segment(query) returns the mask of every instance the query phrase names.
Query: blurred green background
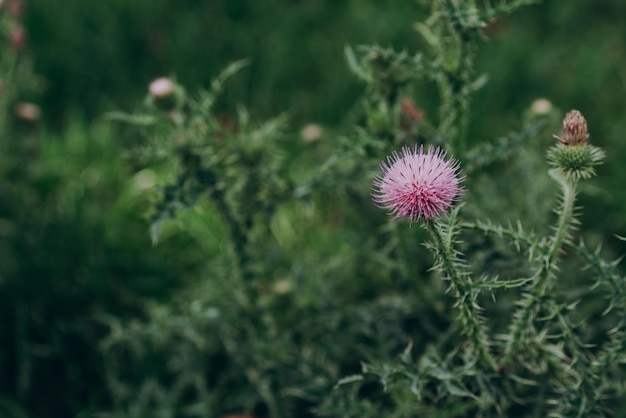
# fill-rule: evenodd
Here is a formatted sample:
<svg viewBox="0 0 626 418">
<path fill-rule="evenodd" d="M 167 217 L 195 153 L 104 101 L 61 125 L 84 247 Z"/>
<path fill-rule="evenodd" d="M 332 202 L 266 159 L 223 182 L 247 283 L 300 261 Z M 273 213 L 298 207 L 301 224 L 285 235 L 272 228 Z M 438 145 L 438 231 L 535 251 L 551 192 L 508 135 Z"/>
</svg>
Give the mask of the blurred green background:
<svg viewBox="0 0 626 418">
<path fill-rule="evenodd" d="M 350 125 L 364 88 L 346 68 L 344 46 L 375 43 L 415 52 L 424 46 L 412 24 L 427 17 L 427 1 L 323 0 L 63 0 L 28 0 L 23 21 L 28 33 L 28 48 L 41 88 L 24 90 L 22 98 L 40 104 L 43 118 L 36 127 L 18 127 L 7 140 L 25 146 L 36 141 L 39 153 L 19 152 L 23 160 L 4 161 L 0 185 L 0 417 L 82 417 L 111 408 L 112 395 L 108 392 L 106 366 L 98 354 L 99 341 L 108 332 L 93 315 L 141 319 L 145 302 L 170 301 L 176 293 L 205 277 L 208 250 L 219 252 L 219 243 L 199 243 L 211 233 L 174 233 L 157 247 L 152 247 L 144 214 L 149 203 L 131 164 L 123 157 L 133 137 L 124 127 L 102 120 L 106 111 L 135 109 L 144 97 L 150 80 L 168 74 L 192 92 L 207 85 L 231 61 L 247 58 L 251 64 L 230 82 L 218 106 L 226 115 L 241 103 L 259 120 L 287 112 L 290 116 L 288 137 L 299 142 L 299 130 L 308 123 L 319 123 L 325 131 L 323 148 L 333 150 L 333 135 Z M 493 22 L 479 51 L 478 70 L 489 75 L 489 82 L 473 100 L 469 141 L 490 141 L 519 127 L 520 120 L 535 98 L 546 98 L 563 111 L 578 108 L 588 119 L 592 142 L 604 148 L 609 157 L 592 184 L 582 195 L 583 219 L 589 234 L 617 255 L 626 249 L 612 234 L 626 235 L 626 163 L 626 100 L 626 3 L 621 0 L 548 0 Z M 436 117 L 434 90 L 425 83 L 422 95 L 413 98 L 429 117 Z M 346 300 L 358 300 L 378 291 L 376 282 L 366 291 L 339 285 L 340 291 L 349 290 Z M 311 245 L 323 246 L 329 243 L 320 238 Z"/>
</svg>

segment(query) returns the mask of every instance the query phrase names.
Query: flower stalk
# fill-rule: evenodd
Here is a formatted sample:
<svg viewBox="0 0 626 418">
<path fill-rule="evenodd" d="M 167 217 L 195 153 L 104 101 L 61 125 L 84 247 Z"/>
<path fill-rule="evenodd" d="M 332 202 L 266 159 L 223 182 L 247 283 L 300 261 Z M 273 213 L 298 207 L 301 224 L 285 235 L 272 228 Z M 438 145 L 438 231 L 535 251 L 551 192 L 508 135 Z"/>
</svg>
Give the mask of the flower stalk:
<svg viewBox="0 0 626 418">
<path fill-rule="evenodd" d="M 542 261 L 542 265 L 535 275 L 536 278 L 525 295 L 511 325 L 511 333 L 504 350 L 502 364 L 508 364 L 520 348 L 525 332 L 532 327 L 532 323 L 540 307 L 540 302 L 550 289 L 559 253 L 562 247 L 568 241 L 568 232 L 575 221 L 574 206 L 578 181 L 583 178 L 591 177 L 595 172 L 593 167 L 601 163 L 604 153 L 599 149 L 587 144 L 589 136 L 587 129 L 587 122 L 580 112 L 572 109 L 564 118 L 562 128 L 562 136 L 554 135 L 559 143 L 548 151 L 548 161 L 554 168 L 548 172 L 561 186 L 562 198 L 561 206 L 557 209 L 558 219 L 550 246 Z"/>
<path fill-rule="evenodd" d="M 457 160 L 445 158 L 447 154 L 439 148 L 429 147 L 425 152 L 423 147 L 403 148 L 402 154 L 394 153 L 381 165 L 382 174 L 374 180 L 372 197 L 375 203 L 382 208 L 388 209 L 394 218 L 406 218 L 413 222 L 422 222 L 433 235 L 433 242 L 427 245 L 433 252 L 437 261 L 435 266 L 450 283 L 450 288 L 459 308 L 461 324 L 470 341 L 472 351 L 479 364 L 486 368 L 495 369 L 495 361 L 490 353 L 488 340 L 480 318 L 480 308 L 476 303 L 467 273 L 458 252 L 454 250 L 455 223 L 456 211 L 454 209 L 446 222 L 442 221 L 441 217 L 464 192 L 460 185 L 464 178 L 460 173 L 460 167 Z"/>
<path fill-rule="evenodd" d="M 489 343 L 480 315 L 481 308 L 476 304 L 474 296 L 469 284 L 468 273 L 462 269 L 462 263 L 453 247 L 453 226 L 445 224 L 438 220 L 425 223 L 426 227 L 431 233 L 433 237 L 433 243 L 431 247 L 438 261 L 435 267 L 441 270 L 445 277 L 449 281 L 452 294 L 457 301 L 456 305 L 459 310 L 460 319 L 465 333 L 468 337 L 472 351 L 479 364 L 487 369 L 495 370 L 496 363 L 490 352 Z"/>
<path fill-rule="evenodd" d="M 574 220 L 574 205 L 576 193 L 577 180 L 571 178 L 569 179 L 555 171 L 551 171 L 551 176 L 558 181 L 562 188 L 563 199 L 559 212 L 559 218 L 555 229 L 555 233 L 547 253 L 543 258 L 541 267 L 535 275 L 536 278 L 521 303 L 518 311 L 514 316 L 514 321 L 511 327 L 511 337 L 507 342 L 501 364 L 508 364 L 512 359 L 514 354 L 518 351 L 523 339 L 523 335 L 528 329 L 539 308 L 540 302 L 551 286 L 555 264 L 559 252 L 566 240 L 570 228 Z"/>
</svg>

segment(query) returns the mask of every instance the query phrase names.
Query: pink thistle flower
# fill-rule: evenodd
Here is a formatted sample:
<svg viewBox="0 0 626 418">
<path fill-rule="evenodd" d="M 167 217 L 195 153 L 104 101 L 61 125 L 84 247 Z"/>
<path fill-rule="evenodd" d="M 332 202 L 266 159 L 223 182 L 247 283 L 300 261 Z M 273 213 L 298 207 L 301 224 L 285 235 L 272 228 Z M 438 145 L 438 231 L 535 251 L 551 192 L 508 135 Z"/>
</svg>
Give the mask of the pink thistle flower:
<svg viewBox="0 0 626 418">
<path fill-rule="evenodd" d="M 438 147 L 429 146 L 427 152 L 423 151 L 423 146 L 417 146 L 413 148 L 403 147 L 401 156 L 396 151 L 381 164 L 382 172 L 373 182 L 374 190 L 372 194 L 373 201 L 380 207 L 389 210 L 394 219 L 401 218 L 407 218 L 412 222 L 417 222 L 423 219 L 428 220 L 444 213 L 463 192 L 460 183 L 465 179 L 460 174 L 460 167 L 458 161 L 453 159 L 445 159 L 446 153 Z"/>
</svg>

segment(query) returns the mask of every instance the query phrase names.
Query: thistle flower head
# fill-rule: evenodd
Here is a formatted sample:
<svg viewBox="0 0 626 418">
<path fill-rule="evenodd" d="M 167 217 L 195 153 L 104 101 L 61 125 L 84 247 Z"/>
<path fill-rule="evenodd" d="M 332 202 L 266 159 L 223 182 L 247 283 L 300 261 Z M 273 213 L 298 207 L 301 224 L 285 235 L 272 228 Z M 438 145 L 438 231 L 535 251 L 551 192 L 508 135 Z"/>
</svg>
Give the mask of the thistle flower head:
<svg viewBox="0 0 626 418">
<path fill-rule="evenodd" d="M 573 110 L 568 112 L 562 122 L 562 137 L 555 135 L 552 136 L 564 145 L 585 145 L 589 137 L 587 129 L 587 121 L 578 110 Z"/>
<path fill-rule="evenodd" d="M 446 151 L 430 146 L 425 153 L 423 146 L 412 148 L 404 147 L 401 154 L 395 152 L 387 158 L 386 162 L 381 163 L 382 174 L 373 181 L 374 190 L 371 197 L 380 208 L 388 209 L 394 218 L 407 218 L 412 222 L 431 219 L 444 213 L 463 192 L 460 184 L 464 178 L 460 174 L 460 169 L 458 161 L 451 159 L 446 160 Z"/>
<path fill-rule="evenodd" d="M 563 137 L 553 136 L 560 142 L 548 150 L 548 162 L 557 170 L 562 173 L 568 178 L 572 180 L 586 179 L 595 175 L 595 166 L 601 164 L 605 154 L 602 150 L 587 143 L 588 137 L 587 122 L 580 112 L 576 110 L 572 110 L 567 114 L 563 120 Z"/>
</svg>

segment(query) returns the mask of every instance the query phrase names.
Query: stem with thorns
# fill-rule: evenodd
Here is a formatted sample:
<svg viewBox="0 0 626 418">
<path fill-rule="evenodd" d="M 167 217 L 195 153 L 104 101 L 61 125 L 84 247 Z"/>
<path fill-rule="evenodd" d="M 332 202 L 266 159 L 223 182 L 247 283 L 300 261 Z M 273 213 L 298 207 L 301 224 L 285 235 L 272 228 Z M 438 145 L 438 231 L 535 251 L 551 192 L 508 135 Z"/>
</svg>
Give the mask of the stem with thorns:
<svg viewBox="0 0 626 418">
<path fill-rule="evenodd" d="M 507 364 L 511 361 L 513 356 L 518 350 L 524 335 L 534 318 L 539 308 L 540 303 L 552 283 L 553 274 L 552 273 L 555 268 L 555 262 L 562 246 L 567 237 L 568 232 L 574 220 L 574 205 L 576 194 L 577 179 L 568 178 L 557 171 L 551 170 L 550 175 L 562 186 L 563 199 L 559 212 L 559 217 L 552 242 L 543 260 L 541 268 L 535 275 L 536 279 L 531 285 L 529 290 L 521 302 L 520 307 L 514 316 L 514 321 L 511 327 L 510 338 L 507 342 L 501 364 Z"/>
<path fill-rule="evenodd" d="M 476 304 L 466 277 L 467 273 L 461 270 L 460 261 L 452 247 L 452 226 L 445 226 L 435 221 L 425 223 L 435 239 L 433 249 L 439 261 L 439 267 L 450 283 L 453 295 L 456 299 L 460 314 L 461 322 L 472 346 L 472 350 L 481 365 L 488 366 L 491 370 L 495 370 L 495 361 L 489 350 L 489 343 L 482 323 L 480 319 L 480 307 Z"/>
</svg>

